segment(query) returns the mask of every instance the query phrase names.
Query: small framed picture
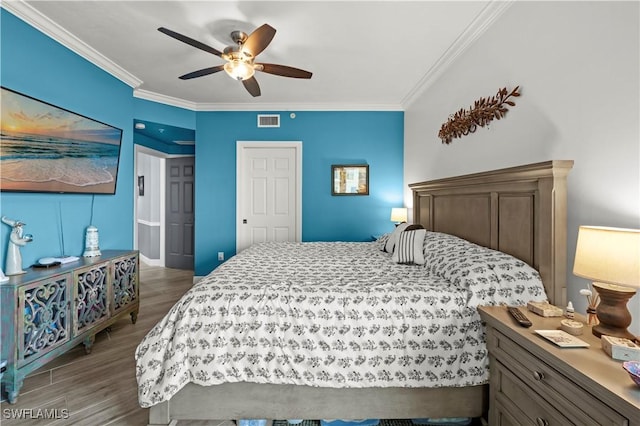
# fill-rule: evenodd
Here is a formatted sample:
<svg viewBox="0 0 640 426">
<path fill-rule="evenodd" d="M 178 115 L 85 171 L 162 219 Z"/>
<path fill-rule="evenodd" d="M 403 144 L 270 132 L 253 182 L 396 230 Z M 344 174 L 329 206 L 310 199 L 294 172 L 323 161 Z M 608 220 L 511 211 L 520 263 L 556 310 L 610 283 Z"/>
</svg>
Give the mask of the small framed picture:
<svg viewBox="0 0 640 426">
<path fill-rule="evenodd" d="M 332 195 L 369 195 L 369 165 L 363 164 L 365 165 L 331 165 L 331 187 Z"/>
</svg>

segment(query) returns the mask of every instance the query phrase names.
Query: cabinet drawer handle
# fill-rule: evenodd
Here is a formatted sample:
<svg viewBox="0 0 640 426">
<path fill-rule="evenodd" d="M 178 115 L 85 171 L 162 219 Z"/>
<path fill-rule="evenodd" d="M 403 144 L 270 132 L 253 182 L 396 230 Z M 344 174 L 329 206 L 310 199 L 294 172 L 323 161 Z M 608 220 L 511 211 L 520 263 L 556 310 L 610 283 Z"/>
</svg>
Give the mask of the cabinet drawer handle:
<svg viewBox="0 0 640 426">
<path fill-rule="evenodd" d="M 544 372 L 534 371 L 533 376 L 536 381 L 540 381 L 544 379 Z"/>
<path fill-rule="evenodd" d="M 547 426 L 550 424 L 546 420 L 540 417 L 537 417 L 536 420 L 536 424 L 539 426 Z"/>
</svg>

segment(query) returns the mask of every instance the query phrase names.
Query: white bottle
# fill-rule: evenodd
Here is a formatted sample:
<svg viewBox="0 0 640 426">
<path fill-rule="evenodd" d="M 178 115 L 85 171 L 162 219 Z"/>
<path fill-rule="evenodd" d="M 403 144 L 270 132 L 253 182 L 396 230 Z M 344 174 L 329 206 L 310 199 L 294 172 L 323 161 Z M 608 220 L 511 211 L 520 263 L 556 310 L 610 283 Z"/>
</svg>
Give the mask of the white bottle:
<svg viewBox="0 0 640 426">
<path fill-rule="evenodd" d="M 569 301 L 567 306 L 565 310 L 565 317 L 569 319 L 573 319 L 575 315 L 575 311 L 573 305 L 571 301 Z"/>
</svg>

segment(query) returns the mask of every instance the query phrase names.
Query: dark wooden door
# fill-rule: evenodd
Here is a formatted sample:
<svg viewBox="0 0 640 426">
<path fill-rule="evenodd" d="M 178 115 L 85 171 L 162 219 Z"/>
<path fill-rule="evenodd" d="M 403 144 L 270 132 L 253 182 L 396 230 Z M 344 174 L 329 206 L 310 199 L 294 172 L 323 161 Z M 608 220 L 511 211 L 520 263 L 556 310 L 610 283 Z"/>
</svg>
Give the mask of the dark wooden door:
<svg viewBox="0 0 640 426">
<path fill-rule="evenodd" d="M 165 266 L 169 268 L 193 270 L 194 264 L 194 157 L 180 157 L 178 158 L 170 158 L 166 160 L 166 231 L 165 254 Z"/>
</svg>

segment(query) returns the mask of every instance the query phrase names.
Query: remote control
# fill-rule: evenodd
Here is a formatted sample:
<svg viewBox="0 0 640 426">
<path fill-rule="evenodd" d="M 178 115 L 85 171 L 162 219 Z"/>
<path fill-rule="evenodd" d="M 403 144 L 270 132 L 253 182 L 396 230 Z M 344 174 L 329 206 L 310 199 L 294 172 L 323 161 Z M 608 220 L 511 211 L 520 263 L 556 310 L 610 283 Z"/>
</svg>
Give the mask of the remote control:
<svg viewBox="0 0 640 426">
<path fill-rule="evenodd" d="M 530 320 L 516 307 L 507 307 L 508 311 L 511 315 L 521 326 L 526 328 L 531 327 L 532 324 Z"/>
</svg>

